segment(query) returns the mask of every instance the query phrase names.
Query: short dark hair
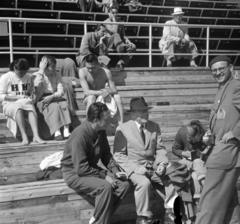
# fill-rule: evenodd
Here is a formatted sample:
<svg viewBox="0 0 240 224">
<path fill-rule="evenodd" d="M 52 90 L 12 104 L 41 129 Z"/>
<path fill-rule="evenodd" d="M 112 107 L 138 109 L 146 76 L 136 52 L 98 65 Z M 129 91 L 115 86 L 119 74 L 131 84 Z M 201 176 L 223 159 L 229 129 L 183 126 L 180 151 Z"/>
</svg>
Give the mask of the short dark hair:
<svg viewBox="0 0 240 224">
<path fill-rule="evenodd" d="M 191 120 L 187 126 L 188 127 L 192 128 L 193 132 L 192 136 L 190 137 L 194 137 L 198 135 L 203 135 L 204 133 L 204 129 L 200 121 L 198 120 L 192 120 L 192 122 Z"/>
<path fill-rule="evenodd" d="M 99 31 L 101 28 L 102 27 L 106 28 L 105 24 L 100 23 L 96 25 L 96 30 L 94 31 Z"/>
<path fill-rule="evenodd" d="M 18 59 L 17 59 L 10 63 L 9 66 L 10 71 L 14 71 L 14 69 L 18 70 L 23 71 L 29 70 L 29 65 L 28 61 L 24 58 L 20 58 Z"/>
<path fill-rule="evenodd" d="M 85 57 L 85 62 L 88 63 L 98 62 L 98 60 L 97 56 L 93 54 L 90 54 Z"/>
<path fill-rule="evenodd" d="M 108 111 L 108 109 L 106 105 L 100 102 L 96 102 L 90 105 L 88 110 L 87 113 L 87 120 L 91 122 L 93 122 L 93 121 L 95 118 L 100 119 L 102 116 L 104 111 Z"/>
</svg>

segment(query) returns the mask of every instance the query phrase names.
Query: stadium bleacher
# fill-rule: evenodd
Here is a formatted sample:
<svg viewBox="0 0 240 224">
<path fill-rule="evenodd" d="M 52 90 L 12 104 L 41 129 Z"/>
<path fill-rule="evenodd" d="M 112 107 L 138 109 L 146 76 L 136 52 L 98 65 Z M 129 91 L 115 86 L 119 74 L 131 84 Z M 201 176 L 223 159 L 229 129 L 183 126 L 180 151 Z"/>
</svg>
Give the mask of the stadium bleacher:
<svg viewBox="0 0 240 224">
<path fill-rule="evenodd" d="M 240 20 L 239 3 L 212 1 L 180 0 L 178 1 L 169 0 L 167 1 L 154 1 L 142 2 L 144 7 L 141 11 L 129 14 L 128 7 L 124 6 L 120 6 L 119 17 L 126 22 L 153 23 L 164 23 L 171 18 L 170 14 L 175 6 L 182 6 L 185 13 L 184 20 L 189 24 L 218 25 L 229 25 L 240 26 Z M 23 0 L 9 1 L 1 1 L 0 6 L 0 17 L 36 18 L 76 20 L 95 21 L 104 21 L 108 16 L 102 12 L 82 13 L 77 4 L 73 2 L 55 1 L 46 0 L 42 1 L 34 0 L 31 1 Z M 56 44 L 53 37 L 46 36 L 50 34 L 66 35 L 65 41 L 66 45 L 60 48 L 72 48 L 77 52 L 80 45 L 79 39 L 84 33 L 84 29 L 83 25 L 71 24 L 41 24 L 26 22 L 28 23 L 13 22 L 13 28 L 14 40 L 21 40 L 19 45 L 14 41 L 14 47 L 35 47 L 48 48 L 52 43 L 58 49 L 58 42 L 65 38 L 62 36 L 56 36 Z M 234 47 L 240 44 L 238 36 L 240 29 L 221 29 L 215 28 L 210 30 L 210 50 L 225 50 L 229 48 L 229 53 L 240 49 Z M 148 38 L 149 32 L 147 27 L 141 26 L 127 26 L 126 24 L 125 29 L 126 33 L 132 41 L 136 43 L 139 52 L 149 47 Z M 206 47 L 206 28 L 190 28 L 189 31 L 191 37 L 196 44 L 201 54 Z M 162 32 L 162 27 L 153 27 L 153 34 L 152 48 L 154 52 L 159 52 L 157 41 L 161 38 Z M 153 56 L 153 64 L 159 66 L 164 58 L 160 56 Z M 138 58 L 145 58 L 142 56 L 135 56 L 132 61 L 132 66 L 136 65 Z M 19 37 L 19 33 L 23 33 L 25 36 L 29 36 L 30 41 L 26 44 L 26 38 Z M 204 66 L 204 60 L 200 60 L 203 56 L 197 59 L 200 66 Z M 94 25 L 88 25 L 88 31 L 94 30 Z M 32 34 L 40 34 L 38 39 Z M 213 39 L 218 38 L 218 43 Z M 142 66 L 148 66 L 144 62 Z M 36 41 L 42 42 L 40 45 Z M 4 43 L 8 41 L 3 39 Z M 160 61 L 159 65 L 156 61 Z"/>
<path fill-rule="evenodd" d="M 47 156 L 63 149 L 65 141 L 58 142 L 49 140 L 47 145 L 41 145 L 32 143 L 28 146 L 19 146 L 19 135 L 16 140 L 6 126 L 6 118 L 0 113 L 0 136 L 5 135 L 7 144 L 0 144 L 0 224 L 12 223 L 30 223 L 87 224 L 93 213 L 93 200 L 85 195 L 77 194 L 67 187 L 63 180 L 59 180 L 40 182 L 35 182 L 35 174 L 39 169 L 39 163 Z M 147 101 L 153 108 L 149 117 L 160 125 L 164 142 L 171 160 L 176 160 L 175 156 L 170 152 L 174 136 L 179 128 L 193 119 L 198 119 L 207 126 L 210 112 L 210 106 L 213 102 L 217 86 L 211 76 L 208 68 L 201 67 L 196 69 L 187 67 L 165 68 L 144 68 L 148 66 L 148 56 L 134 56 L 130 66 L 142 66 L 143 68 L 128 68 L 121 71 L 112 69 L 113 78 L 122 97 L 125 109 L 129 107 L 129 101 L 134 96 L 144 96 Z M 79 48 L 85 25 L 73 23 L 79 20 L 92 21 L 104 21 L 108 16 L 100 11 L 92 12 L 81 12 L 77 3 L 52 0 L 0 0 L 0 17 L 34 18 L 41 19 L 52 19 L 59 21 L 65 19 L 72 21 L 68 23 L 45 23 L 18 21 L 12 23 L 14 50 L 31 52 L 31 55 L 21 55 L 27 58 L 32 68 L 30 73 L 36 70 L 41 55 L 37 56 L 34 52 L 57 52 L 51 55 L 61 58 L 69 56 L 74 59 Z M 143 25 L 133 26 L 128 25 L 127 22 L 152 23 L 152 53 L 159 53 L 158 43 L 161 37 L 163 28 L 153 24 L 164 23 L 170 19 L 173 8 L 178 6 L 183 7 L 185 21 L 190 24 L 219 25 L 210 29 L 209 53 L 222 54 L 240 53 L 240 29 L 233 29 L 232 25 L 240 26 L 240 3 L 236 2 L 197 0 L 140 0 L 144 6 L 141 11 L 130 14 L 127 6 L 120 6 L 119 17 L 126 22 L 125 29 L 127 35 L 137 47 L 139 52 L 147 53 L 149 49 L 149 28 Z M 113 217 L 113 223 L 120 224 L 129 224 L 136 219 L 134 199 L 131 194 L 124 202 Z M 206 53 L 206 28 L 197 28 L 191 27 L 188 32 L 200 51 Z M 78 108 L 76 112 L 79 119 L 84 121 L 85 115 L 83 101 L 83 93 L 81 88 L 75 88 L 74 98 Z M 151 208 L 156 216 L 164 214 L 163 199 L 154 192 L 151 197 Z M 0 35 L 0 51 L 8 50 L 9 46 L 9 37 Z M 163 56 L 153 55 L 153 67 L 159 67 L 164 64 Z M 9 55 L 0 55 L 0 67 L 8 67 Z M 112 149 L 115 128 L 108 128 L 108 138 Z M 240 56 L 231 55 L 234 66 L 240 66 Z M 205 66 L 206 56 L 198 56 L 197 63 L 201 66 Z M 88 32 L 95 30 L 94 24 L 89 24 L 86 28 Z M 230 25 L 227 29 L 221 29 L 220 25 Z M 237 185 L 240 199 L 240 178 Z M 0 75 L 4 73 L 9 69 L 0 69 Z M 130 118 L 129 114 L 125 113 L 126 120 Z M 28 126 L 28 135 L 33 136 Z M 178 65 L 185 65 L 183 60 Z M 114 60 L 118 56 L 111 56 Z M 210 55 L 209 60 L 214 57 Z M 14 55 L 14 58 L 21 56 Z"/>
</svg>

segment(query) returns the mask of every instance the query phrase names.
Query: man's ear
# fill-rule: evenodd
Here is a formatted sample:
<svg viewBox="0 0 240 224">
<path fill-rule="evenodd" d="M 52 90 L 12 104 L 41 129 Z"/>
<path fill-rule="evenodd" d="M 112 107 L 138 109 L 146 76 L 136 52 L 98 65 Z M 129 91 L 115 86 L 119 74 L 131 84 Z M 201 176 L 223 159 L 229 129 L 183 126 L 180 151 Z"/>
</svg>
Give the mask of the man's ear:
<svg viewBox="0 0 240 224">
<path fill-rule="evenodd" d="M 230 67 L 230 71 L 233 72 L 233 64 L 230 64 L 229 67 Z"/>
</svg>

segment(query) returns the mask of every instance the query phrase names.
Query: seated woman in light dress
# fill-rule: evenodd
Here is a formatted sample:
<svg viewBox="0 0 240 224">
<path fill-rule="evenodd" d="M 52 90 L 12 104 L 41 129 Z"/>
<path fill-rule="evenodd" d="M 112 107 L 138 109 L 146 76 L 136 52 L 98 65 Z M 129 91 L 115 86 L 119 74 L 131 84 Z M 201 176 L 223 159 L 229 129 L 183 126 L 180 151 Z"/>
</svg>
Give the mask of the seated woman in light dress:
<svg viewBox="0 0 240 224">
<path fill-rule="evenodd" d="M 27 73 L 29 69 L 29 65 L 27 60 L 23 58 L 20 58 L 11 63 L 9 67 L 10 71 L 2 75 L 0 79 L 0 100 L 3 101 L 3 112 L 7 119 L 7 126 L 16 138 L 17 131 L 17 127 L 19 128 L 22 138 L 22 144 L 25 145 L 29 144 L 29 139 L 26 132 L 25 127 L 25 120 L 24 115 L 28 115 L 28 120 L 32 129 L 33 135 L 33 141 L 40 143 L 47 143 L 39 137 L 38 129 L 37 114 L 34 106 L 30 97 L 33 88 L 32 77 Z"/>
<path fill-rule="evenodd" d="M 69 126 L 72 120 L 72 115 L 69 109 L 68 103 L 64 97 L 64 88 L 62 78 L 59 72 L 56 71 L 56 61 L 54 57 L 50 56 L 44 56 L 41 61 L 39 67 L 39 71 L 35 72 L 32 76 L 36 76 L 34 80 L 35 100 L 37 108 L 39 123 L 39 127 L 42 134 L 45 139 L 49 139 L 53 134 L 55 139 L 56 140 L 61 140 L 70 136 Z M 60 130 L 63 126 L 63 137 Z"/>
</svg>

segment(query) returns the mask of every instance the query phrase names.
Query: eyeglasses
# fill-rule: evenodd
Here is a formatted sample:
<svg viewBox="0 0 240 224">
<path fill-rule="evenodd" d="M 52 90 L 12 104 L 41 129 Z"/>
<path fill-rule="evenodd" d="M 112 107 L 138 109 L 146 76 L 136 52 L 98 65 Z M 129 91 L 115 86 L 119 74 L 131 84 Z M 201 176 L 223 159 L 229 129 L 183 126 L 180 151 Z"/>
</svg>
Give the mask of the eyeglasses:
<svg viewBox="0 0 240 224">
<path fill-rule="evenodd" d="M 221 73 L 225 72 L 225 70 L 230 66 L 224 66 L 226 67 L 222 67 L 215 69 L 211 70 L 213 75 L 216 75 L 218 70 L 220 74 Z"/>
</svg>

